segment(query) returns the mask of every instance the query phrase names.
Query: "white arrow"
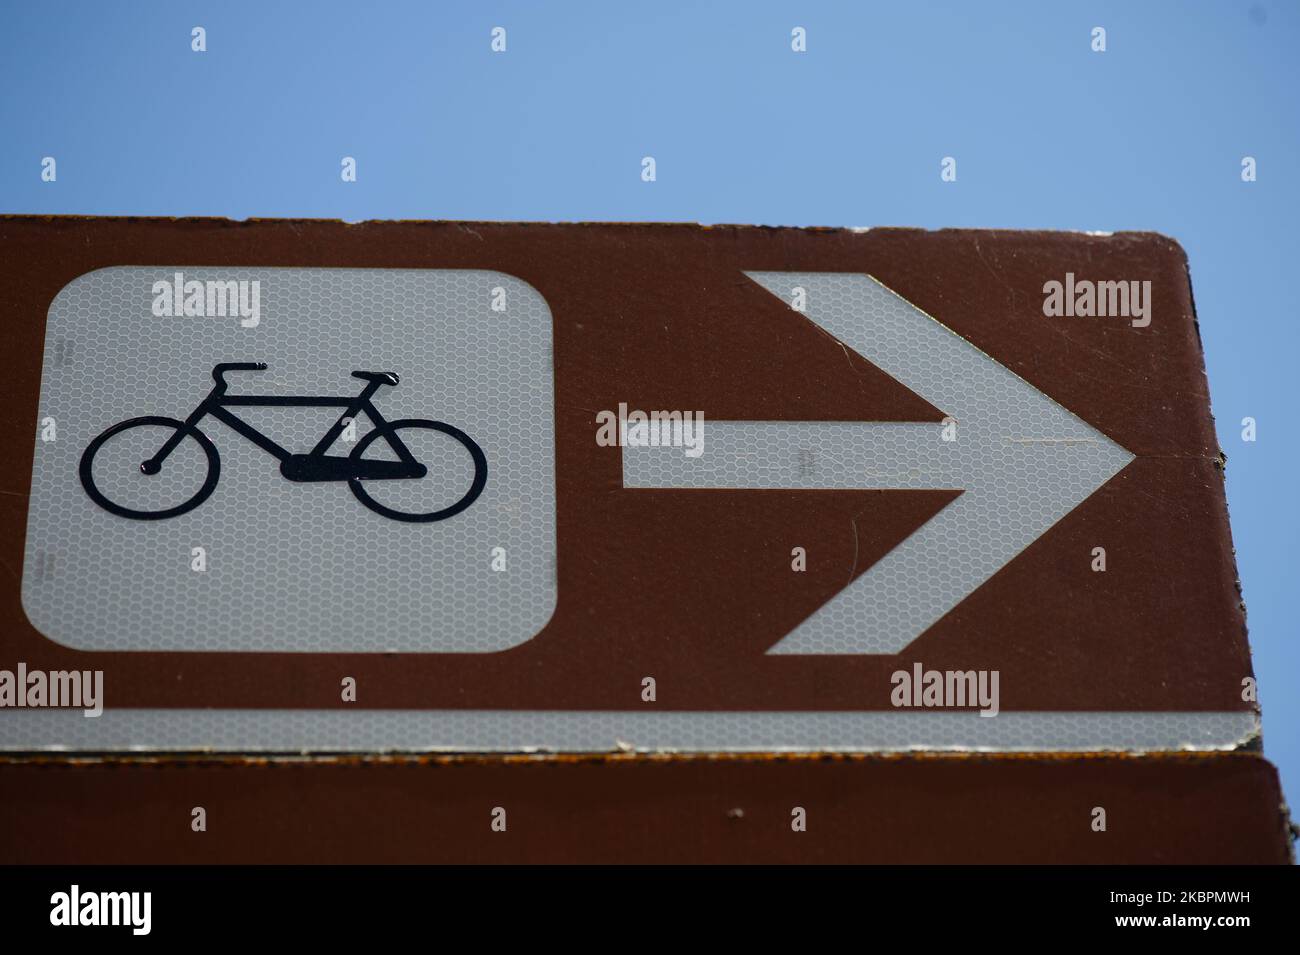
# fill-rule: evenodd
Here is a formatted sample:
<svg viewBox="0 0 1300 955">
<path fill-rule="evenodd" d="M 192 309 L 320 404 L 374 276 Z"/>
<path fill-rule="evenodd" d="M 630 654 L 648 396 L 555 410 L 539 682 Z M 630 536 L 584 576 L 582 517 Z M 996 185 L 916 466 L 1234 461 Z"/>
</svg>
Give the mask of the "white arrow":
<svg viewBox="0 0 1300 955">
<path fill-rule="evenodd" d="M 806 317 L 955 420 L 955 441 L 943 440 L 943 426 L 931 423 L 705 422 L 703 455 L 692 458 L 678 448 L 625 448 L 623 459 L 623 486 L 641 488 L 757 488 L 960 489 L 963 493 L 781 640 L 768 652 L 786 654 L 890 654 L 899 652 L 1130 462 L 1134 456 L 958 335 L 870 277 L 862 274 L 755 272 L 745 274 L 786 303 L 792 302 L 797 287 L 806 290 Z"/>
</svg>

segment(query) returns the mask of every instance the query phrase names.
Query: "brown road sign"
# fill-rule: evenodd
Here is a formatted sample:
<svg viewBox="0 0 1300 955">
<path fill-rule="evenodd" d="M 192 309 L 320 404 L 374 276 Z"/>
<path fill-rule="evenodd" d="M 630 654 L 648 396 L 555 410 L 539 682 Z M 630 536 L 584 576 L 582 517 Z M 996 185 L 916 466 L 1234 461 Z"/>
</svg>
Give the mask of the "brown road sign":
<svg viewBox="0 0 1300 955">
<path fill-rule="evenodd" d="M 0 719 L 3 748 L 294 750 L 780 750 L 968 748 L 1052 750 L 1234 748 L 1258 735 L 1247 643 L 1186 260 L 1176 243 L 1156 235 L 726 227 L 102 219 L 0 218 L 0 300 L 9 354 L 0 396 L 37 433 L 0 462 L 2 666 L 35 681 L 54 670 L 103 671 L 102 716 L 25 705 Z"/>
</svg>

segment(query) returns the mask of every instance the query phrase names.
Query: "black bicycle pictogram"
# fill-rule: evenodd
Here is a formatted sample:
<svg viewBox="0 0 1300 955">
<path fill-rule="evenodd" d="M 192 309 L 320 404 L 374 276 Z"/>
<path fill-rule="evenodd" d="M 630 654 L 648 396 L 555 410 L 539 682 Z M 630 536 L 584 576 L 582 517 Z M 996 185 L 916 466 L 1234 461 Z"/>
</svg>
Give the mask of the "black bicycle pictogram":
<svg viewBox="0 0 1300 955">
<path fill-rule="evenodd" d="M 278 459 L 282 476 L 294 482 L 346 481 L 356 498 L 369 509 L 385 517 L 404 522 L 431 522 L 447 519 L 467 509 L 483 491 L 487 477 L 487 459 L 478 444 L 464 432 L 446 423 L 425 419 L 386 420 L 371 400 L 382 385 L 397 386 L 400 378 L 392 372 L 352 371 L 352 376 L 368 383 L 357 397 L 300 397 L 261 395 L 228 395 L 225 374 L 230 371 L 264 371 L 266 363 L 220 363 L 213 368 L 214 389 L 184 421 L 163 416 L 144 416 L 123 421 L 107 429 L 90 443 L 80 459 L 79 474 L 85 490 L 95 503 L 117 516 L 141 520 L 159 520 L 183 515 L 202 504 L 214 491 L 220 475 L 220 460 L 214 444 L 196 425 L 209 414 Z M 195 439 L 208 460 L 205 480 L 197 492 L 179 505 L 158 510 L 136 510 L 119 505 L 103 494 L 95 483 L 93 465 L 96 454 L 114 437 L 140 427 L 162 427 L 173 431 L 152 456 L 139 463 L 139 473 L 146 476 L 160 475 L 168 459 L 187 436 Z M 366 482 L 420 479 L 428 475 L 428 467 L 416 460 L 398 432 L 420 428 L 442 433 L 462 445 L 473 459 L 474 474 L 468 490 L 451 505 L 420 514 L 396 510 L 376 501 L 367 490 Z M 228 409 L 250 407 L 338 407 L 346 410 L 308 454 L 294 454 L 267 437 Z M 348 425 L 363 412 L 374 425 L 355 445 L 347 456 L 326 454 Z M 365 453 L 376 441 L 385 441 L 397 460 L 364 458 Z"/>
</svg>

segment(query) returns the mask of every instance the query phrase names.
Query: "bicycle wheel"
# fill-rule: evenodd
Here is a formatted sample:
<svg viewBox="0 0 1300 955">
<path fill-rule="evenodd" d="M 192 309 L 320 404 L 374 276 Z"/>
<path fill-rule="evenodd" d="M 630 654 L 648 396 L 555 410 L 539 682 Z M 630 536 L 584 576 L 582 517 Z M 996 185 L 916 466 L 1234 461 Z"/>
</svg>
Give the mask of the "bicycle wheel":
<svg viewBox="0 0 1300 955">
<path fill-rule="evenodd" d="M 79 471 L 81 482 L 89 497 L 102 508 L 117 516 L 139 520 L 159 520 L 179 516 L 197 507 L 209 497 L 215 488 L 220 474 L 219 456 L 213 443 L 198 429 L 179 420 L 158 416 L 145 416 L 124 421 L 109 428 L 92 441 L 81 457 Z M 141 463 L 156 453 L 177 430 L 194 440 L 204 453 L 202 457 L 182 451 L 188 446 L 183 439 L 159 470 L 152 474 L 145 473 Z M 170 506 L 155 499 L 162 496 L 173 500 L 186 493 L 181 503 Z M 95 475 L 96 456 L 102 453 L 99 479 Z M 110 493 L 119 500 L 126 498 L 135 506 L 127 506 L 109 497 Z M 135 497 L 146 498 L 145 506 L 138 506 Z M 198 491 L 189 491 L 197 483 Z"/>
<path fill-rule="evenodd" d="M 485 487 L 487 476 L 487 460 L 480 446 L 463 431 L 442 422 L 423 419 L 402 419 L 368 432 L 357 444 L 349 456 L 357 461 L 380 439 L 402 431 L 401 441 L 427 470 L 420 478 L 382 479 L 349 478 L 349 487 L 361 503 L 374 512 L 393 520 L 418 523 L 439 521 L 455 516 L 473 504 Z M 381 503 L 372 494 L 382 487 L 389 503 Z M 444 497 L 433 510 L 427 510 L 429 498 Z M 386 443 L 382 447 L 395 460 L 396 452 Z"/>
</svg>

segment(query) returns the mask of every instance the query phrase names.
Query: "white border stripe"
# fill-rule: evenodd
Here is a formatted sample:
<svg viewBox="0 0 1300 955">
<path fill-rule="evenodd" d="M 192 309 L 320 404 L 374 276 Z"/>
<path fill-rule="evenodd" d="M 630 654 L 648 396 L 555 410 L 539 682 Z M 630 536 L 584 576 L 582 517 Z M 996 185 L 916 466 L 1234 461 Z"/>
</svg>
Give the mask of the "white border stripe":
<svg viewBox="0 0 1300 955">
<path fill-rule="evenodd" d="M 810 712 L 648 712 L 412 710 L 106 710 L 100 718 L 85 718 L 79 710 L 0 710 L 0 751 L 453 752 L 601 752 L 621 750 L 698 752 L 721 751 L 777 752 L 1018 751 L 1146 752 L 1235 749 L 1252 742 L 1260 733 L 1256 712 L 1005 712 L 987 719 L 972 711 Z"/>
</svg>

